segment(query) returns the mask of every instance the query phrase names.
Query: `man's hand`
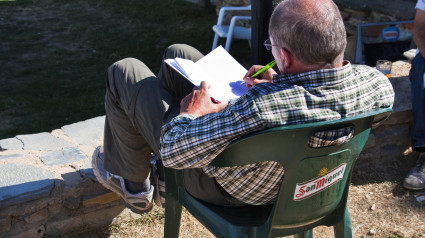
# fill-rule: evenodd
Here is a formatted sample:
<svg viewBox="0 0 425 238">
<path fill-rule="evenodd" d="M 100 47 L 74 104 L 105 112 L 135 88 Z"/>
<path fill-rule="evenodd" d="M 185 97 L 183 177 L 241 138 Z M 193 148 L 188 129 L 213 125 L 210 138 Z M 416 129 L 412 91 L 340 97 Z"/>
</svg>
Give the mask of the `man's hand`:
<svg viewBox="0 0 425 238">
<path fill-rule="evenodd" d="M 199 117 L 210 113 L 222 111 L 229 103 L 226 101 L 215 104 L 212 101 L 208 91 L 211 85 L 204 81 L 202 81 L 199 89 L 195 88 L 192 93 L 183 98 L 180 104 L 180 115 L 185 114 L 191 114 L 197 117 Z"/>
<path fill-rule="evenodd" d="M 243 79 L 249 88 L 250 88 L 257 84 L 266 82 L 273 83 L 273 75 L 277 73 L 271 68 L 263 73 L 262 73 L 256 78 L 251 78 L 250 76 L 254 74 L 256 72 L 260 70 L 263 66 L 257 65 L 253 65 L 246 74 Z"/>
</svg>

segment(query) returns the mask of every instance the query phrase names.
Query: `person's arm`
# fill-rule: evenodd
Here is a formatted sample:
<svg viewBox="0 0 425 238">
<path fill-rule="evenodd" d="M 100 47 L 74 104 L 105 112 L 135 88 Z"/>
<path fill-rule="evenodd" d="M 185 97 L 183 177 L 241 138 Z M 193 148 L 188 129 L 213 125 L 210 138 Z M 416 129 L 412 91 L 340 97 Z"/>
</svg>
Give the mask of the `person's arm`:
<svg viewBox="0 0 425 238">
<path fill-rule="evenodd" d="M 425 57 L 425 11 L 423 11 L 419 9 L 417 9 L 416 12 L 416 14 L 414 22 L 414 32 L 413 30 L 414 41 L 423 57 Z"/>
<path fill-rule="evenodd" d="M 164 166 L 178 169 L 203 167 L 207 165 L 229 144 L 236 139 L 251 132 L 262 129 L 263 124 L 256 109 L 255 103 L 251 100 L 238 100 L 233 104 L 217 112 L 207 113 L 197 107 L 195 101 L 209 104 L 211 101 L 208 94 L 202 95 L 197 94 L 204 94 L 195 90 L 192 96 L 187 97 L 193 99 L 199 97 L 204 98 L 197 100 L 182 100 L 181 107 L 181 114 L 162 127 L 160 150 Z M 206 115 L 198 116 L 202 114 Z"/>
</svg>

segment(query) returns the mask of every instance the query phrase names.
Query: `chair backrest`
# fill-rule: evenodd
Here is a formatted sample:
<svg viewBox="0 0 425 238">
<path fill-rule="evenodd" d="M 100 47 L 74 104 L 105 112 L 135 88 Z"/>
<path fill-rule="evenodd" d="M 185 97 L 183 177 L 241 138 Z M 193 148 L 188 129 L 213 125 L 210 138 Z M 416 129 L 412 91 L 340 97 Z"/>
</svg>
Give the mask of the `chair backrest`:
<svg viewBox="0 0 425 238">
<path fill-rule="evenodd" d="M 272 232 L 282 235 L 290 234 L 296 231 L 304 231 L 319 225 L 333 225 L 344 216 L 349 185 L 353 165 L 363 148 L 366 142 L 373 124 L 386 118 L 391 114 L 391 109 L 381 109 L 337 120 L 279 127 L 258 132 L 242 138 L 231 144 L 210 164 L 214 166 L 225 167 L 237 166 L 264 161 L 276 161 L 284 167 L 285 172 L 279 193 L 267 223 Z M 349 127 L 353 129 L 352 137 L 344 143 L 330 146 L 315 148 L 311 147 L 309 141 L 313 135 L 318 132 L 334 130 Z"/>
</svg>

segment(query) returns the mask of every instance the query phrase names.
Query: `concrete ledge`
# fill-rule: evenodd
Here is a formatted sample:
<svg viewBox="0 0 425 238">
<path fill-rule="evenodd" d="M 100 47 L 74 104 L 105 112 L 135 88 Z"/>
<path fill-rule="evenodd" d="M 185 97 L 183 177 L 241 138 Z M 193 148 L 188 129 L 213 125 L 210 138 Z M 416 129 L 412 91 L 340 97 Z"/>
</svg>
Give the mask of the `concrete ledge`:
<svg viewBox="0 0 425 238">
<path fill-rule="evenodd" d="M 136 215 L 124 207 L 117 195 L 104 188 L 96 180 L 91 167 L 91 158 L 96 147 L 102 144 L 103 138 L 104 117 L 98 117 L 92 119 L 65 126 L 50 133 L 41 133 L 29 135 L 19 135 L 13 138 L 0 140 L 0 172 L 0 228 L 0 237 L 41 237 L 46 234 L 51 235 L 60 235 L 76 229 L 82 226 L 89 227 L 100 227 L 116 222 L 134 218 Z M 400 61 L 393 64 L 392 76 L 391 80 L 396 94 L 394 113 L 377 128 L 373 129 L 366 145 L 356 164 L 356 169 L 399 159 L 412 153 L 410 146 L 410 133 L 413 120 L 412 115 L 410 97 L 410 82 L 407 76 L 410 69 L 410 64 Z"/>
</svg>

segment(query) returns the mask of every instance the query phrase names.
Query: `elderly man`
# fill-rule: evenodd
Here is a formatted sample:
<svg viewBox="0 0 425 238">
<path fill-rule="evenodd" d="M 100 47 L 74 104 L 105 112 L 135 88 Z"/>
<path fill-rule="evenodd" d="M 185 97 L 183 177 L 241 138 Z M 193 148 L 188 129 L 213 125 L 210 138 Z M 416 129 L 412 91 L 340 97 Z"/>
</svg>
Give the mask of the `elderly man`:
<svg viewBox="0 0 425 238">
<path fill-rule="evenodd" d="M 227 206 L 259 205 L 273 202 L 277 193 L 279 183 L 284 173 L 284 168 L 272 161 L 240 167 L 220 168 L 209 166 L 210 162 L 234 140 L 249 133 L 277 126 L 336 119 L 380 107 L 391 107 L 394 99 L 393 89 L 387 78 L 375 69 L 365 66 L 353 66 L 343 59 L 346 37 L 343 21 L 336 5 L 330 0 L 287 0 L 280 3 L 273 12 L 269 25 L 270 41 L 265 42 L 265 47 L 273 52 L 280 74 L 271 69 L 254 78 L 248 77 L 262 67 L 254 65 L 243 78 L 250 89 L 247 93 L 234 101 L 215 104 L 211 101 L 208 91 L 209 85 L 203 81 L 200 88 L 196 88 L 163 63 L 157 79 L 140 61 L 129 59 L 118 62 L 109 68 L 106 110 L 104 170 L 102 156 L 94 156 L 93 165 L 99 181 L 119 194 L 129 207 L 141 211 L 150 209 L 148 184 L 150 151 L 159 156 L 165 166 L 184 170 L 186 190 L 195 197 L 212 204 Z M 164 58 L 187 58 L 197 62 L 202 56 L 197 50 L 185 45 L 174 45 L 166 50 Z M 144 185 L 132 193 L 126 189 L 137 183 Z M 163 122 L 161 140 L 159 133 L 160 127 Z"/>
</svg>

